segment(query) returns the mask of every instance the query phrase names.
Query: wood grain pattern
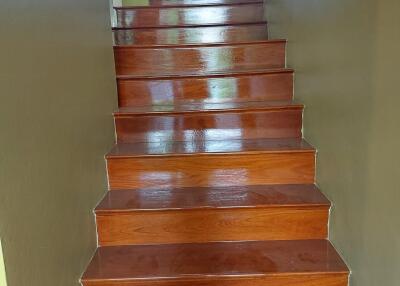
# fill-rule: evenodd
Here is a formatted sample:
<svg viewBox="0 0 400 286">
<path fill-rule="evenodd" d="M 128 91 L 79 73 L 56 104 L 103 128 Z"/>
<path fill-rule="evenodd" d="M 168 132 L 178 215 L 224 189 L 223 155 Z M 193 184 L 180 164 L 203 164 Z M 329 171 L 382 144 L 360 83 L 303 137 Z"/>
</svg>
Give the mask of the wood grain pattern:
<svg viewBox="0 0 400 286">
<path fill-rule="evenodd" d="M 285 51 L 286 41 L 278 40 L 273 41 L 259 42 L 251 44 L 243 44 L 193 47 L 189 46 L 166 48 L 140 48 L 128 46 L 120 46 L 114 47 L 114 54 L 115 58 L 117 75 L 146 76 L 203 74 L 217 72 L 225 72 L 234 71 L 239 69 L 244 71 L 258 69 L 281 68 L 285 68 Z"/>
<path fill-rule="evenodd" d="M 205 44 L 228 43 L 243 43 L 266 40 L 268 37 L 267 28 L 266 24 L 245 24 L 243 25 L 230 25 L 222 26 L 200 27 L 172 28 L 146 29 L 118 29 L 113 31 L 114 41 L 115 45 L 123 46 L 127 45 L 144 46 L 157 46 L 180 45 L 194 45 Z"/>
<path fill-rule="evenodd" d="M 282 153 L 248 154 L 244 156 L 240 154 L 213 154 L 194 156 L 182 156 L 135 158 L 107 159 L 109 186 L 111 190 L 120 189 L 145 188 L 175 187 L 208 186 L 248 185 L 255 184 L 294 184 L 303 183 L 307 184 L 314 183 L 315 170 L 314 168 L 315 154 L 310 152 L 304 153 L 298 152 L 294 153 Z"/>
<path fill-rule="evenodd" d="M 114 115 L 118 143 L 171 141 L 216 140 L 243 139 L 268 138 L 288 138 L 301 137 L 302 119 L 302 106 L 284 102 L 274 105 L 269 102 L 258 102 L 254 103 L 212 104 L 169 106 L 146 107 L 142 108 L 128 108 L 122 109 Z"/>
<path fill-rule="evenodd" d="M 103 247 L 99 248 L 83 278 L 84 285 L 125 285 L 110 283 L 127 283 L 126 285 L 156 285 L 195 285 L 235 285 L 300 285 L 309 286 L 308 282 L 311 281 L 312 285 L 327 285 L 344 286 L 347 281 L 348 269 L 327 240 L 300 240 L 298 241 L 268 241 L 246 242 L 230 242 L 139 246 L 125 246 Z M 324 277 L 328 277 L 327 284 L 320 284 L 325 281 Z M 312 282 L 315 274 L 319 281 Z M 289 280 L 290 284 L 280 284 Z"/>
<path fill-rule="evenodd" d="M 130 8 L 116 9 L 117 24 L 116 28 L 171 27 L 194 26 L 201 26 L 250 23 L 258 23 L 264 21 L 264 16 L 263 3 L 249 3 L 238 5 L 227 5 L 209 6 L 203 7 L 199 6 L 195 7 L 147 7 L 144 9 Z"/>
<path fill-rule="evenodd" d="M 284 207 L 276 208 L 241 209 L 226 209 L 178 211 L 160 211 L 136 212 L 110 215 L 98 214 L 96 220 L 98 227 L 98 241 L 100 246 L 114 245 L 170 243 L 184 243 L 217 241 L 270 240 L 305 239 L 322 239 L 327 238 L 327 222 L 329 211 L 329 207 Z"/>
<path fill-rule="evenodd" d="M 186 77 L 146 78 L 118 78 L 118 82 L 119 106 L 122 107 L 169 104 L 182 104 L 191 102 L 208 103 L 238 102 L 276 100 L 291 100 L 293 96 L 293 70 L 287 69 L 282 70 L 262 71 L 255 71 L 247 73 L 227 74 L 202 76 Z"/>
<path fill-rule="evenodd" d="M 215 241 L 292 239 L 322 239 L 327 237 L 328 214 L 330 205 L 328 201 L 314 185 L 260 185 L 258 186 L 237 186 L 205 188 L 190 188 L 151 190 L 147 189 L 137 190 L 120 190 L 108 193 L 96 209 L 99 245 L 109 245 L 202 242 Z"/>
</svg>

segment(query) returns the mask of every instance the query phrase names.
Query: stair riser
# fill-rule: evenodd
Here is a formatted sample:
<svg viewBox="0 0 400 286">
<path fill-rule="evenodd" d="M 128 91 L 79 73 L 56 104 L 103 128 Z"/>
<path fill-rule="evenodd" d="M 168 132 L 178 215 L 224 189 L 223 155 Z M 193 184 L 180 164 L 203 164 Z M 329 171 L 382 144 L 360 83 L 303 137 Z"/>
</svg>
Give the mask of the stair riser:
<svg viewBox="0 0 400 286">
<path fill-rule="evenodd" d="M 159 142 L 167 140 L 185 141 L 202 140 L 256 139 L 257 138 L 286 138 L 301 137 L 302 117 L 302 109 L 296 110 L 266 111 L 250 111 L 222 113 L 191 113 L 171 115 L 157 115 L 151 116 L 147 115 L 125 116 L 119 116 L 115 118 L 115 121 L 118 143 L 149 142 Z"/>
<path fill-rule="evenodd" d="M 252 24 L 250 25 L 216 26 L 210 27 L 184 28 L 173 28 L 145 29 L 113 30 L 114 40 L 115 45 L 171 45 L 196 44 L 231 43 L 239 43 L 264 40 L 268 38 L 267 28 L 266 24 Z"/>
<path fill-rule="evenodd" d="M 207 78 L 207 77 L 159 79 L 118 79 L 119 107 L 130 107 L 157 104 L 172 104 L 188 102 L 192 101 L 214 103 L 223 102 L 238 102 L 251 101 L 274 100 L 291 100 L 293 95 L 293 72 L 284 72 L 286 73 L 254 74 Z"/>
<path fill-rule="evenodd" d="M 111 215 L 99 214 L 97 216 L 99 246 L 135 244 L 184 243 L 218 241 L 273 240 L 312 239 L 323 239 L 327 237 L 328 207 L 278 207 L 274 208 L 244 209 L 210 210 L 162 211 L 133 212 L 128 214 L 119 214 L 115 213 Z"/>
<path fill-rule="evenodd" d="M 218 46 L 193 47 L 177 48 L 144 48 L 122 47 L 114 47 L 114 51 L 117 75 L 128 75 L 137 76 L 144 75 L 148 76 L 153 75 L 188 74 L 192 74 L 216 72 L 228 72 L 232 70 L 243 69 L 254 69 L 285 68 L 285 47 L 286 43 L 281 41 L 274 41 L 265 43 Z"/>
<path fill-rule="evenodd" d="M 221 5 L 232 4 L 253 3 L 259 3 L 263 1 L 253 0 L 189 0 L 150 0 L 144 5 L 151 6 L 164 6 L 168 7 L 175 6 L 186 6 L 197 5 L 195 6 L 202 5 Z M 121 7 L 129 7 L 128 5 L 124 5 Z M 116 8 L 117 9 L 118 5 Z"/>
<path fill-rule="evenodd" d="M 83 286 L 154 286 L 230 286 L 309 286 L 348 286 L 348 274 L 337 273 L 339 274 L 301 274 L 271 275 L 263 277 L 257 276 L 250 278 L 242 278 L 238 277 L 226 278 L 222 278 L 218 279 L 210 277 L 199 280 L 182 279 L 178 281 L 174 280 L 169 282 L 166 278 L 162 281 L 153 280 L 147 281 L 112 281 L 84 282 Z"/>
<path fill-rule="evenodd" d="M 207 7 L 189 7 L 167 8 L 126 9 L 120 9 L 116 10 L 117 20 L 117 27 L 123 28 L 164 27 L 171 27 L 205 25 L 216 25 L 250 23 L 252 23 L 264 21 L 264 8 L 263 3 L 254 3 L 256 4 L 240 5 L 234 5 Z"/>
<path fill-rule="evenodd" d="M 107 163 L 109 182 L 109 186 L 111 190 L 123 189 L 146 188 L 181 187 L 196 187 L 246 185 L 277 184 L 313 184 L 315 173 L 315 153 L 311 152 L 303 153 L 293 153 L 239 154 L 204 154 L 196 156 L 161 156 L 142 158 L 108 158 Z"/>
</svg>

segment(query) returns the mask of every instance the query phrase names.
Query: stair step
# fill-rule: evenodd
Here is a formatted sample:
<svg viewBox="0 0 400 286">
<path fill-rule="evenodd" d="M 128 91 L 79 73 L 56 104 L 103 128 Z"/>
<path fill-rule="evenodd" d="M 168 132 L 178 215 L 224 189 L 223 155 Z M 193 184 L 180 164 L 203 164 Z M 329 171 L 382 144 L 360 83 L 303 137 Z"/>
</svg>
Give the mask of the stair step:
<svg viewBox="0 0 400 286">
<path fill-rule="evenodd" d="M 217 186 L 279 184 L 313 184 L 315 175 L 315 149 L 302 139 L 298 138 L 283 138 L 279 139 L 215 140 L 201 140 L 189 142 L 168 141 L 164 142 L 121 144 L 117 144 L 106 157 L 109 180 L 109 186 L 110 190 L 123 189 L 151 188 L 155 189 L 175 187 L 191 187 L 196 186 L 200 187 Z"/>
<path fill-rule="evenodd" d="M 151 0 L 142 5 L 139 1 L 136 6 L 129 4 L 122 3 L 122 5 L 118 5 L 114 6 L 115 9 L 138 8 L 159 7 L 182 7 L 205 6 L 231 5 L 257 3 L 261 3 L 264 1 L 256 0 Z"/>
<path fill-rule="evenodd" d="M 126 46 L 114 46 L 114 52 L 116 67 L 116 72 L 118 76 L 167 76 L 180 74 L 180 76 L 195 75 L 203 75 L 209 73 L 225 73 L 240 70 L 245 73 L 248 70 L 285 68 L 285 52 L 286 40 L 267 40 L 262 42 L 215 45 L 191 46 L 181 46 L 165 48 Z"/>
<path fill-rule="evenodd" d="M 139 46 L 156 46 L 160 47 L 164 46 L 189 45 L 233 43 L 243 43 L 266 40 L 268 37 L 267 28 L 266 24 L 249 24 L 247 25 L 213 26 L 212 27 L 172 28 L 146 29 L 148 28 L 138 29 L 118 29 L 113 31 L 115 45 L 122 46 L 132 45 Z"/>
<path fill-rule="evenodd" d="M 200 188 L 176 188 L 148 190 L 121 190 L 108 193 L 95 210 L 97 224 L 99 245 L 103 246 L 108 245 L 205 242 L 212 241 L 308 239 L 322 239 L 327 237 L 327 227 L 330 203 L 314 185 L 265 185 L 261 186 L 239 186 Z"/>
<path fill-rule="evenodd" d="M 236 72 L 217 74 L 185 76 L 151 77 L 118 77 L 119 107 L 129 107 L 150 105 L 175 104 L 182 104 L 194 102 L 213 103 L 232 102 L 255 101 L 278 100 L 291 100 L 293 96 L 293 80 L 294 72 L 290 69 L 277 69 L 273 70 L 256 70 L 244 72 Z"/>
<path fill-rule="evenodd" d="M 174 105 L 158 105 L 139 107 L 130 107 L 120 108 L 118 112 L 114 113 L 117 138 L 117 142 L 121 143 L 144 142 L 155 142 L 169 140 L 183 141 L 206 140 L 248 139 L 261 138 L 286 138 L 301 137 L 303 105 L 297 104 L 290 101 L 264 101 L 259 102 L 215 103 L 197 103 Z"/>
<path fill-rule="evenodd" d="M 114 286 L 118 285 L 131 286 L 145 286 L 149 285 L 168 286 L 204 286 L 209 285 L 236 286 L 240 285 L 249 286 L 256 286 L 269 285 L 273 286 L 296 285 L 318 285 L 341 286 L 347 285 L 348 271 L 347 267 L 329 242 L 325 240 L 297 240 L 292 241 L 257 241 L 235 242 L 219 242 L 192 244 L 111 246 L 99 248 L 82 278 L 83 286 Z"/>
<path fill-rule="evenodd" d="M 200 26 L 241 24 L 265 22 L 264 17 L 264 6 L 262 2 L 247 3 L 223 5 L 190 7 L 186 6 L 176 7 L 153 7 L 149 6 L 145 7 L 125 7 L 116 9 L 117 24 L 116 28 L 141 28 L 173 27 Z"/>
</svg>

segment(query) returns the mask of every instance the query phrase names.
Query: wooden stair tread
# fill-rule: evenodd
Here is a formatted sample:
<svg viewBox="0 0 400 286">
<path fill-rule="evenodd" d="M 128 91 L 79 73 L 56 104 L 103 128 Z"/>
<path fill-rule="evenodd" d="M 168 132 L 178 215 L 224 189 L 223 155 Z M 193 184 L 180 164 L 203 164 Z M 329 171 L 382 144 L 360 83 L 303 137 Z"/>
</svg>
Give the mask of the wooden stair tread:
<svg viewBox="0 0 400 286">
<path fill-rule="evenodd" d="M 249 75 L 268 74 L 289 73 L 293 73 L 295 70 L 288 68 L 281 68 L 259 69 L 245 69 L 241 68 L 239 69 L 233 69 L 229 70 L 215 71 L 204 73 L 200 72 L 196 73 L 189 73 L 181 74 L 183 73 L 175 74 L 177 73 L 163 74 L 158 74 L 128 75 L 118 75 L 115 77 L 119 80 L 130 79 L 171 79 L 194 78 L 212 78 L 225 77 L 236 76 Z"/>
<path fill-rule="evenodd" d="M 299 184 L 301 185 L 266 185 L 244 186 L 218 187 L 204 187 L 157 189 L 151 190 L 142 189 L 136 190 L 120 190 L 109 192 L 95 209 L 95 213 L 108 213 L 136 211 L 175 210 L 222 208 L 245 208 L 268 207 L 329 207 L 330 204 L 326 197 L 321 193 L 315 185 Z"/>
<path fill-rule="evenodd" d="M 116 28 L 141 28 L 146 27 L 150 28 L 169 27 L 175 27 L 208 26 L 227 24 L 258 23 L 265 20 L 263 11 L 264 5 L 262 2 L 249 2 L 245 3 L 209 5 L 185 6 L 153 6 L 131 7 L 116 8 L 115 13 L 117 17 Z"/>
<path fill-rule="evenodd" d="M 105 280 L 110 281 L 114 280 L 118 281 L 144 279 L 148 282 L 168 279 L 179 280 L 188 278 L 195 279 L 205 279 L 231 277 L 280 275 L 291 274 L 299 274 L 348 273 L 347 267 L 329 242 L 325 240 L 298 240 L 296 241 L 262 241 L 195 243 L 189 244 L 120 246 L 104 247 L 99 248 L 83 276 L 82 280 L 84 283 L 91 280 L 100 281 Z"/>
<path fill-rule="evenodd" d="M 132 9 L 159 8 L 166 8 L 187 7 L 202 7 L 217 6 L 238 5 L 242 5 L 260 3 L 264 3 L 259 0 L 201 0 L 190 1 L 186 0 L 159 0 L 157 1 L 152 1 L 143 5 L 135 5 L 127 4 L 117 5 L 112 8 L 117 9 Z"/>
<path fill-rule="evenodd" d="M 227 43 L 247 43 L 253 41 L 262 41 L 268 38 L 267 26 L 265 22 L 261 24 L 225 25 L 206 27 L 193 27 L 171 28 L 166 28 L 118 29 L 114 29 L 113 33 L 115 46 L 156 46 L 160 47 L 165 46 L 188 45 Z"/>
<path fill-rule="evenodd" d="M 299 138 L 283 138 L 281 139 L 257 139 L 235 140 L 200 140 L 188 142 L 179 141 L 159 142 L 147 142 L 116 144 L 110 152 L 106 156 L 107 159 L 129 158 L 148 156 L 182 156 L 208 154 L 223 154 L 238 153 L 242 154 L 267 153 L 290 153 L 295 152 L 310 153 L 314 153 L 315 149 L 303 139 Z"/>
<path fill-rule="evenodd" d="M 165 104 L 135 107 L 120 107 L 118 111 L 114 113 L 115 117 L 119 117 L 141 115 L 170 114 L 197 113 L 206 112 L 216 112 L 220 113 L 225 112 L 251 111 L 262 110 L 266 111 L 281 110 L 300 110 L 304 107 L 302 104 L 298 104 L 292 101 L 246 101 L 242 102 L 230 102 L 210 103 L 198 102 L 175 104 Z"/>
</svg>

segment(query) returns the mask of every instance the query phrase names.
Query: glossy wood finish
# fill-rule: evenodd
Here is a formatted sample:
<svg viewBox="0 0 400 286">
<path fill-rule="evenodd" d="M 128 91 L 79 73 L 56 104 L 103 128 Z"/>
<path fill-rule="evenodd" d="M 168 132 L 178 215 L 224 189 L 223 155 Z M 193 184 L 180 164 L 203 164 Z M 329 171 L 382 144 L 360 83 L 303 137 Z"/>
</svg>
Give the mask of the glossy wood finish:
<svg viewBox="0 0 400 286">
<path fill-rule="evenodd" d="M 125 8 L 116 10 L 117 24 L 116 28 L 172 27 L 197 26 L 204 26 L 230 24 L 259 23 L 264 21 L 264 16 L 263 3 L 247 3 L 238 5 L 222 5 L 202 7 L 159 7 L 155 8 L 151 7 L 141 8 Z"/>
<path fill-rule="evenodd" d="M 322 239 L 327 237 L 327 226 L 330 203 L 317 189 L 314 185 L 278 185 L 276 186 L 252 186 L 216 188 L 186 188 L 180 189 L 116 191 L 108 193 L 95 211 L 98 230 L 98 241 L 101 246 L 110 245 L 202 242 L 229 240 L 249 240 Z"/>
<path fill-rule="evenodd" d="M 250 24 L 246 25 L 231 25 L 204 27 L 170 28 L 148 29 L 118 29 L 113 31 L 114 39 L 114 44 L 120 46 L 134 45 L 137 46 L 157 46 L 180 45 L 193 45 L 206 44 L 229 43 L 243 43 L 266 40 L 268 37 L 267 28 L 266 24 Z"/>
<path fill-rule="evenodd" d="M 143 3 L 138 2 L 138 6 L 134 6 L 130 4 L 125 4 L 114 6 L 115 9 L 123 9 L 132 7 L 139 8 L 144 7 L 142 8 L 151 7 L 165 7 L 188 6 L 202 6 L 227 5 L 231 5 L 257 3 L 261 3 L 264 1 L 254 0 L 149 0 Z"/>
<path fill-rule="evenodd" d="M 218 186 L 270 184 L 314 184 L 315 168 L 314 164 L 315 158 L 315 151 L 299 139 L 285 139 L 274 140 L 253 140 L 206 141 L 194 142 L 174 142 L 155 144 L 127 144 L 118 146 L 107 157 L 109 184 L 110 189 L 157 188 L 204 186 Z M 150 150 L 145 157 L 138 154 L 146 149 Z M 157 157 L 156 152 L 160 152 Z"/>
<path fill-rule="evenodd" d="M 184 141 L 203 140 L 214 140 L 268 138 L 286 138 L 301 137 L 302 119 L 303 106 L 289 102 L 245 102 L 241 103 L 199 104 L 175 105 L 167 105 L 147 107 L 121 108 L 119 112 L 115 113 L 115 122 L 117 138 L 117 142 L 121 143 L 142 142 L 156 142 L 168 140 Z"/>
<path fill-rule="evenodd" d="M 301 138 L 303 105 L 293 103 L 293 70 L 286 69 L 285 40 L 268 40 L 262 0 L 149 0 L 140 7 L 120 7 L 115 10 L 119 26 L 114 28 L 115 44 L 114 48 L 120 109 L 115 114 L 116 131 L 119 142 L 106 157 L 110 191 L 95 210 L 99 243 L 99 247 L 81 281 L 85 286 L 347 286 L 349 270 L 326 239 L 330 203 L 315 186 L 315 149 Z"/>
<path fill-rule="evenodd" d="M 287 69 L 276 70 L 256 71 L 245 73 L 224 74 L 209 76 L 179 77 L 153 78 L 118 78 L 119 107 L 173 104 L 179 104 L 191 102 L 206 103 L 239 102 L 254 101 L 277 100 L 291 100 L 293 96 L 293 70 Z"/>
<path fill-rule="evenodd" d="M 298 241 L 266 241 L 244 242 L 231 242 L 137 246 L 119 246 L 99 248 L 83 278 L 84 286 L 101 285 L 161 285 L 165 286 L 178 285 L 182 286 L 193 285 L 230 285 L 258 285 L 287 285 L 306 286 L 315 285 L 344 286 L 347 282 L 348 269 L 327 240 L 300 240 Z M 282 282 L 291 282 L 288 284 L 282 284 Z"/>
<path fill-rule="evenodd" d="M 291 184 L 293 185 L 260 185 L 238 186 L 214 187 L 171 188 L 150 190 L 148 189 L 126 190 L 118 190 L 114 192 L 108 192 L 103 199 L 95 209 L 95 214 L 110 214 L 115 213 L 120 214 L 134 212 L 185 210 L 227 209 L 266 207 L 273 207 L 278 208 L 282 206 L 288 207 L 320 206 L 329 207 L 330 203 L 315 185 L 300 184 L 302 185 Z"/>
<path fill-rule="evenodd" d="M 142 48 L 121 46 L 114 47 L 114 51 L 117 75 L 148 76 L 202 74 L 220 72 L 227 72 L 231 71 L 276 68 L 285 68 L 285 51 L 286 41 L 282 40 L 275 40 L 248 44 L 233 44 L 213 46 L 201 46 L 195 47 L 189 46 L 185 46 L 169 48 Z"/>
</svg>

